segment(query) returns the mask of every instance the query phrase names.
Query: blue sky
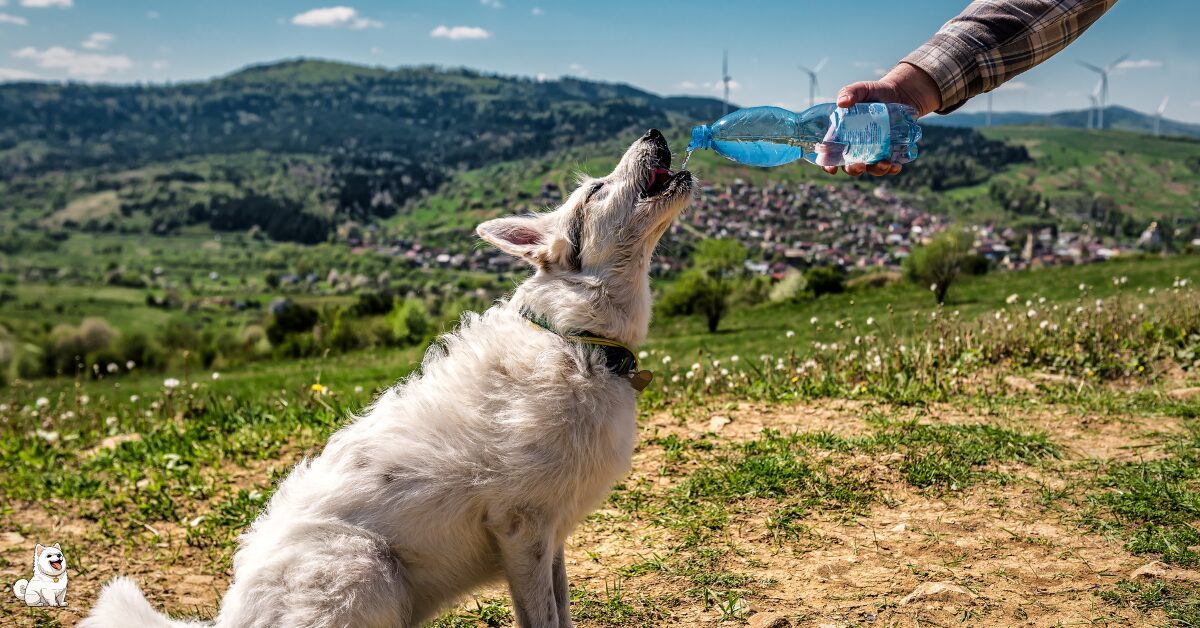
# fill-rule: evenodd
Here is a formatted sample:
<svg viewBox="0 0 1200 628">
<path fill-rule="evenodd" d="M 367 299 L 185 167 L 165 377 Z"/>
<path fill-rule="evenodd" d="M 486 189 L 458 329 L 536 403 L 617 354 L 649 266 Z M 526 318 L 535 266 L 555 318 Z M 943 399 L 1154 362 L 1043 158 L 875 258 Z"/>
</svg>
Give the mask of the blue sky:
<svg viewBox="0 0 1200 628">
<path fill-rule="evenodd" d="M 831 57 L 820 75 L 820 100 L 828 100 L 847 81 L 872 78 L 919 44 L 966 4 L 966 0 L 769 1 L 753 3 L 741 0 L 567 2 L 563 0 L 317 0 L 310 2 L 275 0 L 0 0 L 0 79 L 82 80 L 116 82 L 196 80 L 220 75 L 249 64 L 301 56 L 387 66 L 430 63 L 529 76 L 575 75 L 599 80 L 626 82 L 660 94 L 719 94 L 721 49 L 729 48 L 734 101 L 743 105 L 773 104 L 802 109 L 808 100 L 807 80 L 795 66 Z M 1127 52 L 1130 60 L 1112 76 L 1110 102 L 1152 112 L 1168 94 L 1167 117 L 1200 123 L 1200 0 L 1124 0 L 1068 50 L 994 94 L 995 110 L 1051 111 L 1084 106 L 1097 78 L 1075 62 L 1080 58 L 1102 65 Z M 985 99 L 979 97 L 965 109 L 981 110 Z"/>
</svg>

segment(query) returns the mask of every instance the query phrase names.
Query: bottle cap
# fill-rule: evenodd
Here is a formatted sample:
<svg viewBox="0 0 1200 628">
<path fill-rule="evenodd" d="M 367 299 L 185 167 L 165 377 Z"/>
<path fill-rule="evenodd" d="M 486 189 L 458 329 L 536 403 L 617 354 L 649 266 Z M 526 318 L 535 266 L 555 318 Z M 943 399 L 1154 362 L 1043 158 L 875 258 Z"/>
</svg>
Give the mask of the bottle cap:
<svg viewBox="0 0 1200 628">
<path fill-rule="evenodd" d="M 706 125 L 701 125 L 693 128 L 691 139 L 687 149 L 689 151 L 700 149 L 707 149 L 711 148 L 712 140 L 712 132 L 710 127 Z"/>
</svg>

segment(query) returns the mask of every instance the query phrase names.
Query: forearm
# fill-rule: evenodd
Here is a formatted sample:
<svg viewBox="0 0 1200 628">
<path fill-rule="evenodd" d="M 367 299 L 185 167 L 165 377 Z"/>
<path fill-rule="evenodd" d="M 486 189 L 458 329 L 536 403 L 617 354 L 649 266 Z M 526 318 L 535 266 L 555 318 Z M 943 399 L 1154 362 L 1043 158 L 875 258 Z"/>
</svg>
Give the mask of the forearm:
<svg viewBox="0 0 1200 628">
<path fill-rule="evenodd" d="M 977 94 L 989 91 L 1056 54 L 1076 39 L 1115 4 L 1117 0 L 975 0 L 959 15 L 948 22 L 927 42 L 904 58 L 900 65 L 909 64 L 923 71 L 937 84 L 940 94 L 939 113 L 949 113 Z"/>
</svg>

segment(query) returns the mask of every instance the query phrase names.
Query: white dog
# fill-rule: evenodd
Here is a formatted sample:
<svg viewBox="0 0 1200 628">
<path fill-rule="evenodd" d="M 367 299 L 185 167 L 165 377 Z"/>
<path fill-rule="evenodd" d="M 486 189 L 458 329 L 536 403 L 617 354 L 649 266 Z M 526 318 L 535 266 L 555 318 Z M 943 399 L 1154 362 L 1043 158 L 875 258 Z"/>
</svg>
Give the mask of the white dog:
<svg viewBox="0 0 1200 628">
<path fill-rule="evenodd" d="M 50 546 L 36 545 L 34 550 L 33 575 L 30 580 L 20 579 L 13 586 L 14 594 L 29 606 L 65 606 L 67 589 L 67 565 L 59 543 Z"/>
<path fill-rule="evenodd" d="M 383 394 L 366 413 L 333 435 L 320 457 L 300 464 L 279 487 L 265 511 L 241 538 L 231 584 L 214 625 L 232 627 L 386 627 L 421 625 L 477 586 L 505 577 L 522 627 L 570 626 L 568 585 L 563 560 L 563 540 L 629 468 L 636 434 L 635 390 L 649 381 L 648 372 L 637 372 L 632 348 L 644 339 L 652 309 L 647 269 L 658 240 L 693 195 L 692 174 L 669 171 L 671 155 L 662 134 L 653 129 L 631 146 L 610 176 L 585 180 L 557 210 L 539 215 L 492 220 L 477 227 L 481 238 L 530 263 L 537 271 L 510 296 L 482 314 L 465 314 L 459 329 L 427 352 L 420 373 Z M 121 577 L 107 585 L 82 628 L 181 625 L 156 613 L 131 581 Z"/>
</svg>

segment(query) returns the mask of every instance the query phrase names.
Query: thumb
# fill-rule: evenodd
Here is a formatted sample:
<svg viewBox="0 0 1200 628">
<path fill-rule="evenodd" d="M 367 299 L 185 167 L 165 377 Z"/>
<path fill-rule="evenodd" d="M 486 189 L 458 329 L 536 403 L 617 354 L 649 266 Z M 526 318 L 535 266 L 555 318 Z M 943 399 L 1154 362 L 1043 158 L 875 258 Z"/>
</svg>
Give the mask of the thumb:
<svg viewBox="0 0 1200 628">
<path fill-rule="evenodd" d="M 875 81 L 861 81 L 843 87 L 839 92 L 837 98 L 837 105 L 840 107 L 849 107 L 857 103 L 867 101 L 877 100 L 884 95 L 876 93 L 881 91 L 879 83 Z"/>
</svg>

